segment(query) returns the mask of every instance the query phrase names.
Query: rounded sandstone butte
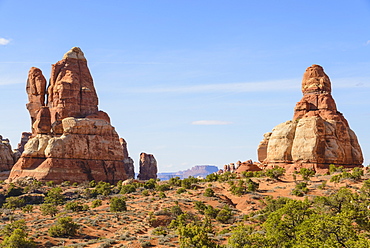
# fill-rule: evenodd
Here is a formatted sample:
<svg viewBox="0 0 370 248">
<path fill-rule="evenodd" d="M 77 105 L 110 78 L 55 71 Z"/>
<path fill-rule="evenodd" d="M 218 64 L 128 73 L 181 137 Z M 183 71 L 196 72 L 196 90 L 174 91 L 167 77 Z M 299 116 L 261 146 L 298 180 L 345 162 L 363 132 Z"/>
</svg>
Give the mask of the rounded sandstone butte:
<svg viewBox="0 0 370 248">
<path fill-rule="evenodd" d="M 37 114 L 35 122 L 33 124 L 33 129 L 36 135 L 37 134 L 49 134 L 51 131 L 51 122 L 50 111 L 48 107 L 44 106 L 40 108 Z"/>
<path fill-rule="evenodd" d="M 41 70 L 35 67 L 33 67 L 29 70 L 26 88 L 29 103 L 25 104 L 30 114 L 31 118 L 31 126 L 32 126 L 34 122 L 39 109 L 43 106 L 45 106 L 46 81 L 45 77 L 43 75 Z"/>
<path fill-rule="evenodd" d="M 81 49 L 77 47 L 74 47 L 64 55 L 62 60 L 53 65 L 51 73 L 50 84 L 48 88 L 48 101 L 47 106 L 50 107 L 52 123 L 67 117 L 74 117 L 81 118 L 98 113 L 98 98 L 94 87 L 93 80 L 87 65 L 87 61 Z"/>
<path fill-rule="evenodd" d="M 119 141 L 122 147 L 124 159 L 123 158 L 124 167 L 126 174 L 128 177 L 134 179 L 135 177 L 134 166 L 134 162 L 133 160 L 129 155 L 127 147 L 127 142 L 122 138 L 120 138 Z"/>
<path fill-rule="evenodd" d="M 157 179 L 157 162 L 155 158 L 154 159 L 154 155 L 145 153 L 144 152 L 140 154 L 140 173 L 139 171 L 138 179 L 142 180 Z"/>
<path fill-rule="evenodd" d="M 307 68 L 303 76 L 302 83 L 302 92 L 303 94 L 316 93 L 326 93 L 330 94 L 331 92 L 331 83 L 329 78 L 325 73 L 323 67 L 315 64 Z"/>
<path fill-rule="evenodd" d="M 264 137 L 258 148 L 259 160 L 268 165 L 279 165 L 294 164 L 294 168 L 305 167 L 313 168 L 317 171 L 325 173 L 328 168 L 329 164 L 342 165 L 346 167 L 350 167 L 361 166 L 363 162 L 362 152 L 355 133 L 351 130 L 346 119 L 337 109 L 335 102 L 331 94 L 331 83 L 329 78 L 325 73 L 322 67 L 318 65 L 309 66 L 303 76 L 302 85 L 303 98 L 295 105 L 293 120 L 278 125 L 273 129 L 271 134 Z"/>
<path fill-rule="evenodd" d="M 8 139 L 3 139 L 1 135 L 0 136 L 0 172 L 3 171 L 7 171 L 11 169 L 15 162 L 12 149 Z"/>
<path fill-rule="evenodd" d="M 27 143 L 31 136 L 33 134 L 29 132 L 22 132 L 21 136 L 21 140 L 18 144 L 17 150 L 21 153 L 23 153 L 25 144 Z"/>
</svg>

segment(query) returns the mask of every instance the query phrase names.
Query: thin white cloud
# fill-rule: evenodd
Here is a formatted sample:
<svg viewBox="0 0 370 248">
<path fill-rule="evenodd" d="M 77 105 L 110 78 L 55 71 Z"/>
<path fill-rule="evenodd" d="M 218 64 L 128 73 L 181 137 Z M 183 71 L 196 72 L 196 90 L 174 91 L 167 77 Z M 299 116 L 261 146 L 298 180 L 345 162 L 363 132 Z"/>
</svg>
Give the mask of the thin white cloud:
<svg viewBox="0 0 370 248">
<path fill-rule="evenodd" d="M 199 93 L 222 92 L 226 93 L 235 92 L 256 92 L 284 90 L 296 89 L 300 87 L 299 83 L 301 79 L 290 79 L 288 80 L 277 80 L 273 81 L 253 82 L 230 83 L 218 84 L 208 84 L 187 86 L 169 87 L 165 87 L 138 89 L 130 89 L 134 92 L 138 91 L 142 93 Z"/>
<path fill-rule="evenodd" d="M 370 45 L 370 41 L 369 39 L 366 43 L 366 45 Z"/>
<path fill-rule="evenodd" d="M 227 125 L 232 124 L 232 122 L 226 121 L 210 120 L 200 120 L 198 121 L 194 121 L 190 124 L 195 125 Z"/>
<path fill-rule="evenodd" d="M 0 45 L 7 45 L 10 41 L 10 39 L 0 38 Z"/>
</svg>

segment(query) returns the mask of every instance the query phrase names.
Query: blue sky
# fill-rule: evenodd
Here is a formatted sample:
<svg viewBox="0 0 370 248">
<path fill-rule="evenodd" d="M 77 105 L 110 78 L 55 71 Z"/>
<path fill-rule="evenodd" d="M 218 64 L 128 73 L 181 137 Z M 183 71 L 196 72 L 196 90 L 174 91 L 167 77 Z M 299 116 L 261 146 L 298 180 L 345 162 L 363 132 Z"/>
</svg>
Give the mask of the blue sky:
<svg viewBox="0 0 370 248">
<path fill-rule="evenodd" d="M 19 142 L 21 132 L 30 130 L 29 114 L 25 107 L 27 100 L 25 85 L 29 68 L 35 66 L 42 70 L 46 78 L 50 77 L 50 65 L 60 60 L 71 47 L 78 46 L 85 52 L 99 97 L 99 109 L 106 111 L 120 136 L 126 138 L 130 155 L 138 168 L 138 159 L 141 152 L 153 153 L 157 159 L 160 172 L 183 170 L 195 165 L 210 164 L 219 166 L 240 160 L 257 159 L 256 149 L 264 134 L 280 123 L 292 119 L 294 104 L 301 99 L 300 83 L 305 69 L 312 64 L 322 65 L 332 81 L 333 94 L 338 110 L 342 112 L 357 135 L 363 150 L 366 165 L 370 163 L 370 135 L 369 131 L 370 107 L 370 1 L 359 0 L 347 1 L 299 1 L 295 0 L 235 1 L 204 0 L 100 1 L 88 0 L 70 1 L 20 1 L 0 0 L 0 117 L 0 134 L 10 139 L 14 147 Z"/>
</svg>

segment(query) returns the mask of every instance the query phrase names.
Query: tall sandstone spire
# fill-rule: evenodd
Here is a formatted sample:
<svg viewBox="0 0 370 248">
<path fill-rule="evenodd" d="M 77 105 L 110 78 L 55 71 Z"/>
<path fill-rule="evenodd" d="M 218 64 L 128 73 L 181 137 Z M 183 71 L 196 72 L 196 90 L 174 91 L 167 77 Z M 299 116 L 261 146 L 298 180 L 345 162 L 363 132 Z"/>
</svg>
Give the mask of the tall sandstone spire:
<svg viewBox="0 0 370 248">
<path fill-rule="evenodd" d="M 266 133 L 258 148 L 258 158 L 263 164 L 270 165 L 280 165 L 292 170 L 302 167 L 311 168 L 318 172 L 326 172 L 330 164 L 334 164 L 338 166 L 352 167 L 361 166 L 363 162 L 362 152 L 355 133 L 351 130 L 346 119 L 337 109 L 335 102 L 331 94 L 331 83 L 329 78 L 325 73 L 322 67 L 318 65 L 313 65 L 307 68 L 303 76 L 302 85 L 303 98 L 295 105 L 293 120 L 282 123 L 275 127 L 271 133 Z"/>
<path fill-rule="evenodd" d="M 110 123 L 110 119 L 107 113 L 98 110 L 98 99 L 88 67 L 86 58 L 80 48 L 74 47 L 64 55 L 63 59 L 52 66 L 50 83 L 46 92 L 45 87 L 46 81 L 40 69 L 34 67 L 30 70 L 27 83 L 27 92 L 29 100 L 27 107 L 31 115 L 32 135 L 25 147 L 21 157 L 13 167 L 8 179 L 13 180 L 21 177 L 32 176 L 39 180 L 59 182 L 65 181 L 80 182 L 94 180 L 114 183 L 128 178 L 125 168 L 125 161 L 131 159 L 124 152 L 120 143 L 119 137 L 114 128 Z"/>
</svg>

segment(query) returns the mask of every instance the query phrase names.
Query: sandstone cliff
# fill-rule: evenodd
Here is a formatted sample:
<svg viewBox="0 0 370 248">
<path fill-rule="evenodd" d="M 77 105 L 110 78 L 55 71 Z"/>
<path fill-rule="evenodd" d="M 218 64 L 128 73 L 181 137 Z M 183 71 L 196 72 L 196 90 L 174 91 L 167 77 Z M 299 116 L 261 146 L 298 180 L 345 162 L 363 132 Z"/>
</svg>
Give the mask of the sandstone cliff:
<svg viewBox="0 0 370 248">
<path fill-rule="evenodd" d="M 331 83 L 329 78 L 325 73 L 322 67 L 318 65 L 313 65 L 307 69 L 303 76 L 302 85 L 303 98 L 295 105 L 293 120 L 280 124 L 273 129 L 271 133 L 266 133 L 258 148 L 258 157 L 261 162 L 268 165 L 283 165 L 287 166 L 292 170 L 298 167 L 307 167 L 312 168 L 319 172 L 326 172 L 329 164 L 342 165 L 346 167 L 350 167 L 361 166 L 363 162 L 362 152 L 355 133 L 351 130 L 346 119 L 337 109 L 335 102 L 331 94 Z"/>
<path fill-rule="evenodd" d="M 11 169 L 17 158 L 17 154 L 14 152 L 13 152 L 10 144 L 8 139 L 3 139 L 3 138 L 0 134 L 0 172 L 3 171 L 7 171 Z"/>
<path fill-rule="evenodd" d="M 27 83 L 27 91 L 29 99 L 27 106 L 31 116 L 32 136 L 24 147 L 24 151 L 21 157 L 12 169 L 9 178 L 11 180 L 21 177 L 31 176 L 39 180 L 61 182 L 65 180 L 79 182 L 94 180 L 114 183 L 128 178 L 124 165 L 125 155 L 114 127 L 110 125 L 110 117 L 104 112 L 98 110 L 98 99 L 90 72 L 87 66 L 87 61 L 82 51 L 75 47 L 64 55 L 63 59 L 52 66 L 51 77 L 47 92 L 45 88 L 45 80 L 40 69 L 34 68 L 30 70 Z"/>
</svg>

